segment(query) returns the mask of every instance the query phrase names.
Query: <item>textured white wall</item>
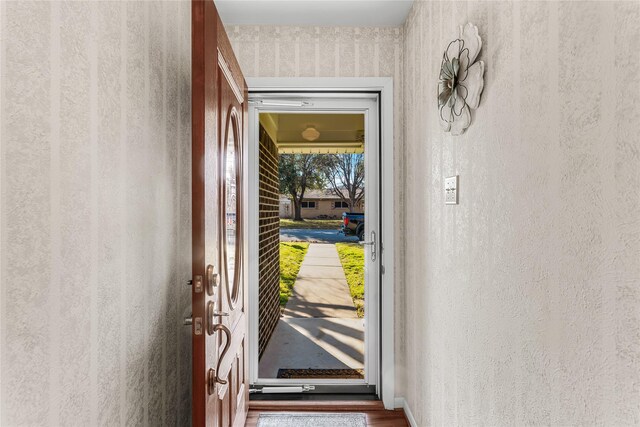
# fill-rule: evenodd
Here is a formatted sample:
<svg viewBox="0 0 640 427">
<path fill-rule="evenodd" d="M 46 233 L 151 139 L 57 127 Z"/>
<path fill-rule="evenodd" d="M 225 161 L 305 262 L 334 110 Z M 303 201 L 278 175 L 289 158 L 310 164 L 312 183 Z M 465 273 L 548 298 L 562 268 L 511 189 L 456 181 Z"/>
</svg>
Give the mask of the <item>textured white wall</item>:
<svg viewBox="0 0 640 427">
<path fill-rule="evenodd" d="M 190 293 L 185 283 L 190 274 L 191 235 L 190 218 L 190 95 L 190 2 L 47 2 L 3 1 L 1 17 L 1 228 L 1 425 L 188 425 L 190 421 L 190 333 L 180 322 L 190 304 Z"/>
<path fill-rule="evenodd" d="M 640 2 L 459 2 L 417 2 L 404 28 L 404 98 L 405 244 L 406 294 L 403 302 L 406 366 L 403 391 L 419 425 L 640 425 L 640 56 Z M 455 34 L 456 27 L 470 21 L 478 25 L 484 44 L 480 58 L 486 62 L 486 85 L 472 125 L 463 137 L 453 137 L 439 130 L 436 96 L 437 78 L 443 50 Z M 444 206 L 443 177 L 460 173 L 460 206 Z"/>
<path fill-rule="evenodd" d="M 398 395 L 405 395 L 419 424 L 640 424 L 640 74 L 639 3 L 507 2 L 460 2 L 417 2 L 405 28 L 230 27 L 230 35 L 246 76 L 393 76 L 396 89 L 396 154 L 399 226 L 398 277 L 398 363 L 401 368 Z M 189 304 L 189 292 L 183 284 L 190 272 L 190 19 L 188 3 L 64 3 L 0 2 L 1 117 L 0 320 L 1 424 L 189 424 L 189 335 L 179 322 Z M 466 135 L 455 138 L 439 131 L 435 101 L 436 79 L 442 51 L 458 24 L 477 23 L 484 41 L 481 57 L 486 63 L 486 84 L 481 104 Z M 442 177 L 461 174 L 460 206 L 443 206 Z"/>
<path fill-rule="evenodd" d="M 394 86 L 394 160 L 397 173 L 394 178 L 396 197 L 395 207 L 403 206 L 402 165 L 403 154 L 402 143 L 402 84 L 403 78 L 402 67 L 403 45 L 402 27 L 330 27 L 264 26 L 228 26 L 227 31 L 244 74 L 247 77 L 392 77 Z M 399 213 L 396 217 L 396 246 L 395 265 L 402 265 L 403 251 L 403 217 Z M 397 268 L 395 276 L 396 288 L 396 311 L 401 312 L 404 308 L 399 304 L 403 299 L 403 268 Z M 404 354 L 397 345 L 396 359 L 402 366 Z M 396 334 L 398 342 L 401 338 L 401 322 L 396 323 Z"/>
</svg>

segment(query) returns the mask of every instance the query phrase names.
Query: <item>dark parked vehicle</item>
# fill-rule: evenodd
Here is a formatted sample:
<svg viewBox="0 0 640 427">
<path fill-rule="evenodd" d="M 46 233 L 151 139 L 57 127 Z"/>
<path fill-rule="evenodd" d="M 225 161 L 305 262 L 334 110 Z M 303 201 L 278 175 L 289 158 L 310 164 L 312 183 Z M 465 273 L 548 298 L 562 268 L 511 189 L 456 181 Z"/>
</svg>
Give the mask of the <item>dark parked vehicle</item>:
<svg viewBox="0 0 640 427">
<path fill-rule="evenodd" d="M 346 236 L 351 235 L 356 235 L 360 241 L 364 240 L 365 224 L 364 213 L 346 212 L 342 214 L 343 224 L 342 231 Z"/>
</svg>

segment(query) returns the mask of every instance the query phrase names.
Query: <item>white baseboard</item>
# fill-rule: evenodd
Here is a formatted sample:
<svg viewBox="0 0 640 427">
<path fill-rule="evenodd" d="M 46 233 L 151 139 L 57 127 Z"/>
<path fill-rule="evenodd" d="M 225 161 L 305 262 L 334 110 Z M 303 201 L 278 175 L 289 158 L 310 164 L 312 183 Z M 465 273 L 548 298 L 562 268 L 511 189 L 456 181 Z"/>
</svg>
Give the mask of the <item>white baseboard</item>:
<svg viewBox="0 0 640 427">
<path fill-rule="evenodd" d="M 418 427 L 418 426 L 412 413 L 405 398 L 403 397 L 396 397 L 395 400 L 395 408 L 402 408 L 404 411 L 409 423 L 411 427 Z"/>
</svg>

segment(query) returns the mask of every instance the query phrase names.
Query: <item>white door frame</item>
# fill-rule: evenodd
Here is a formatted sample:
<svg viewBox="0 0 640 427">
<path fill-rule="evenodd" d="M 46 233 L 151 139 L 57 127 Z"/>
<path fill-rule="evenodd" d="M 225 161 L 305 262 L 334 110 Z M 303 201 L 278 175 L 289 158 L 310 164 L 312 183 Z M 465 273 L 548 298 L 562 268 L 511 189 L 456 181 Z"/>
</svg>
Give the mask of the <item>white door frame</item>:
<svg viewBox="0 0 640 427">
<path fill-rule="evenodd" d="M 394 177 L 393 78 L 247 78 L 249 92 L 261 91 L 278 92 L 378 92 L 380 105 L 380 122 L 381 168 L 380 175 L 382 228 L 378 250 L 381 262 L 381 298 L 379 332 L 380 330 L 380 357 L 378 389 L 385 408 L 394 409 L 395 378 L 394 311 Z M 250 200 L 245 206 L 246 229 L 249 236 L 258 236 L 258 220 L 256 208 L 250 209 L 251 201 L 256 198 L 257 190 L 256 185 L 248 185 L 246 193 Z M 248 243 L 247 279 L 252 283 L 258 283 L 258 258 L 250 255 L 257 250 L 257 239 L 245 239 L 253 241 Z M 258 313 L 257 295 L 249 296 L 249 337 L 250 343 L 258 342 L 258 318 L 252 313 Z M 258 172 L 258 156 L 250 149 L 245 151 L 246 183 L 256 181 Z M 249 123 L 248 133 L 250 144 L 257 139 L 256 128 Z M 250 382 L 255 382 L 258 373 L 250 371 Z M 250 366 L 257 365 L 257 361 L 250 358 Z"/>
<path fill-rule="evenodd" d="M 259 157 L 259 144 L 257 134 L 259 127 L 259 114 L 266 113 L 306 114 L 364 114 L 364 138 L 366 195 L 364 212 L 366 216 L 365 229 L 366 240 L 372 240 L 372 236 L 380 232 L 380 199 L 379 182 L 380 178 L 379 155 L 379 93 L 307 93 L 265 94 L 253 92 L 249 97 L 249 118 L 248 123 L 252 131 L 249 141 L 249 156 Z M 380 280 L 379 259 L 373 262 L 372 253 L 379 253 L 377 241 L 375 245 L 365 245 L 364 283 L 365 289 L 364 342 L 365 346 L 363 379 L 304 379 L 304 385 L 338 386 L 330 390 L 344 390 L 344 386 L 367 386 L 367 392 L 374 386 L 376 392 L 380 392 L 378 385 L 380 381 Z M 252 347 L 249 358 L 249 374 L 250 384 L 266 386 L 300 385 L 301 379 L 281 379 L 270 377 L 261 377 L 258 372 L 259 363 L 256 350 Z M 259 219 L 259 193 L 249 191 L 248 214 L 251 224 L 255 226 Z M 250 280 L 248 289 L 250 302 L 255 306 L 258 299 L 259 289 L 257 280 Z M 259 259 L 259 250 L 256 239 L 250 239 L 249 259 Z M 253 189 L 260 189 L 258 173 L 253 168 L 250 172 L 249 186 Z M 250 342 L 252 346 L 259 342 L 258 333 L 250 336 Z M 288 103 L 300 103 L 296 106 L 278 105 L 283 102 Z M 257 278 L 258 270 L 252 270 L 252 277 Z M 260 101 L 276 105 L 261 105 Z M 257 327 L 255 320 L 252 326 Z"/>
</svg>

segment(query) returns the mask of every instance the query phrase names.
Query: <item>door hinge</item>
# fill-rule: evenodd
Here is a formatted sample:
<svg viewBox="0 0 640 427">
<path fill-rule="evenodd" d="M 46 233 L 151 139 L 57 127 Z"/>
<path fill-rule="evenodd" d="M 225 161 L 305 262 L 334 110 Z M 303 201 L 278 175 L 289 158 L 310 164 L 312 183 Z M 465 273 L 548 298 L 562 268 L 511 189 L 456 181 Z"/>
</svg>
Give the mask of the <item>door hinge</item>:
<svg viewBox="0 0 640 427">
<path fill-rule="evenodd" d="M 384 265 L 381 265 L 380 268 L 381 274 L 384 275 L 385 273 L 385 269 Z"/>
</svg>

